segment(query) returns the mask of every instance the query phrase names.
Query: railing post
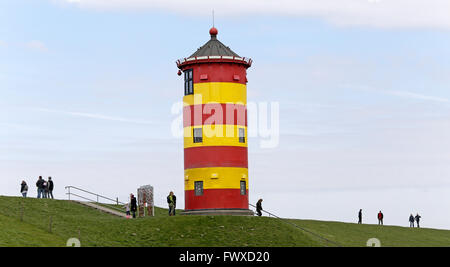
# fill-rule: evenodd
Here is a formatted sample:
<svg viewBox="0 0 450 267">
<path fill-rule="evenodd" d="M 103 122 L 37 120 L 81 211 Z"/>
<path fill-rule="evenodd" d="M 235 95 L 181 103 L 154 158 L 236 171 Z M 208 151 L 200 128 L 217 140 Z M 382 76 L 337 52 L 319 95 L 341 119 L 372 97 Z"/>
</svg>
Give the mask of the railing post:
<svg viewBox="0 0 450 267">
<path fill-rule="evenodd" d="M 119 201 L 117 196 L 116 199 L 117 205 L 119 205 Z"/>
<path fill-rule="evenodd" d="M 23 207 L 23 203 L 21 200 L 20 204 L 21 202 L 20 207 L 20 221 L 23 221 L 23 216 L 24 212 L 23 209 L 24 211 Z"/>
<path fill-rule="evenodd" d="M 70 201 L 70 187 L 68 187 L 68 197 Z"/>
<path fill-rule="evenodd" d="M 52 222 L 53 224 L 52 220 L 52 216 L 50 216 L 49 221 L 49 232 L 52 233 Z"/>
</svg>

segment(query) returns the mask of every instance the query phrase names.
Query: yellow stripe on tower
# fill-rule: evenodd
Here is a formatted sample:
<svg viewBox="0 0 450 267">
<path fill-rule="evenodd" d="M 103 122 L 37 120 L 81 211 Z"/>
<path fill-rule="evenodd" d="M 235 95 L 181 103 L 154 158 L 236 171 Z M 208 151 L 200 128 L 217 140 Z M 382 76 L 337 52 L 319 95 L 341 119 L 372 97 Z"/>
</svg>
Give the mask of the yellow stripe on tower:
<svg viewBox="0 0 450 267">
<path fill-rule="evenodd" d="M 204 125 L 202 126 L 196 126 L 184 127 L 184 148 L 196 147 L 213 146 L 234 146 L 247 147 L 247 127 L 243 126 L 235 125 Z M 193 132 L 193 128 L 202 128 L 203 138 L 202 142 L 198 143 L 194 143 Z M 241 128 L 245 129 L 245 143 L 239 142 L 239 129 Z"/>
<path fill-rule="evenodd" d="M 223 103 L 246 104 L 247 100 L 247 96 L 246 85 L 238 83 L 222 82 L 213 82 L 209 83 L 194 83 L 194 95 L 187 95 L 183 97 L 184 106 L 188 106 L 196 104 L 217 103 Z"/>
<path fill-rule="evenodd" d="M 246 189 L 248 189 L 248 168 L 224 167 L 215 167 L 213 168 L 199 168 L 189 169 L 185 170 L 185 190 L 194 190 L 195 186 L 194 185 L 195 181 L 203 181 L 203 189 L 240 189 L 240 182 L 245 180 L 246 184 Z"/>
</svg>

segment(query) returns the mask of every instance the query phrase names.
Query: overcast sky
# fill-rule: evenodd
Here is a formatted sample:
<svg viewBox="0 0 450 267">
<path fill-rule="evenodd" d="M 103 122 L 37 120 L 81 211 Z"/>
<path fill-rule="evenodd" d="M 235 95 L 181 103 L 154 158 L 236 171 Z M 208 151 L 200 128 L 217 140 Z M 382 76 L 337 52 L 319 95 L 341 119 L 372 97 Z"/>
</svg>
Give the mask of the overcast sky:
<svg viewBox="0 0 450 267">
<path fill-rule="evenodd" d="M 283 217 L 356 222 L 358 209 L 363 208 L 366 223 L 376 223 L 376 214 L 381 209 L 385 215 L 385 224 L 408 226 L 409 213 L 421 213 L 424 227 L 450 229 L 450 32 L 450 1 L 384 0 L 221 1 L 76 0 L 7 0 L 0 3 L 0 195 L 19 195 L 19 184 L 24 178 L 31 186 L 30 196 L 35 196 L 34 183 L 38 176 L 53 176 L 57 198 L 66 198 L 63 186 L 74 185 L 126 201 L 128 194 L 141 185 L 150 184 L 155 187 L 156 205 L 165 206 L 165 196 L 172 189 L 178 197 L 179 207 L 183 209 L 183 139 L 172 137 L 171 124 L 177 116 L 171 113 L 173 104 L 183 99 L 183 80 L 177 75 L 176 60 L 188 56 L 209 39 L 208 31 L 212 24 L 211 9 L 215 9 L 215 24 L 219 31 L 218 38 L 241 56 L 250 57 L 255 61 L 248 71 L 248 102 L 276 102 L 280 104 L 280 144 L 274 148 L 261 148 L 258 136 L 249 140 L 249 174 L 251 203 L 263 197 L 263 207 Z"/>
</svg>

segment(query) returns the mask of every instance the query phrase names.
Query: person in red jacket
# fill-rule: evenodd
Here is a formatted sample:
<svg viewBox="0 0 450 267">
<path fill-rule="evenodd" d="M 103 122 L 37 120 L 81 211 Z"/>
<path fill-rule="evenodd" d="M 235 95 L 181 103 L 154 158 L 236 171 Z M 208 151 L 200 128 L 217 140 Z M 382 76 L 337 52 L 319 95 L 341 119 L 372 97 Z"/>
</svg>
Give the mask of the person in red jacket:
<svg viewBox="0 0 450 267">
<path fill-rule="evenodd" d="M 384 216 L 382 212 L 380 211 L 379 210 L 378 217 L 378 223 L 379 225 L 383 225 L 383 220 Z"/>
</svg>

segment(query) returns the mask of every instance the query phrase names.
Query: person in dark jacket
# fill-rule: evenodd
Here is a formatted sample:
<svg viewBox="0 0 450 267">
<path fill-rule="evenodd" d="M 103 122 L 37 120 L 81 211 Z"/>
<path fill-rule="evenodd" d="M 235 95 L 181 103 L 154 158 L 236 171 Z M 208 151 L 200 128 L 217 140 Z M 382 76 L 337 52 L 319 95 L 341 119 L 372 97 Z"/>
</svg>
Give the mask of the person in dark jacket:
<svg viewBox="0 0 450 267">
<path fill-rule="evenodd" d="M 131 206 L 130 208 L 133 218 L 136 218 L 137 205 L 137 201 L 134 195 L 132 194 L 130 194 L 130 202 Z"/>
<path fill-rule="evenodd" d="M 38 194 L 37 197 L 38 199 L 42 197 L 41 196 L 43 197 L 44 193 L 44 179 L 43 181 L 42 176 L 39 176 L 39 178 L 37 182 L 36 183 L 37 190 Z"/>
<path fill-rule="evenodd" d="M 173 213 L 174 217 L 176 214 L 176 197 L 173 193 L 173 200 L 174 204 Z"/>
<path fill-rule="evenodd" d="M 52 197 L 50 198 L 54 199 L 53 193 L 54 185 L 53 181 L 51 177 L 49 177 L 48 180 L 48 198 Z"/>
<path fill-rule="evenodd" d="M 361 208 L 358 214 L 358 224 L 362 224 L 362 210 Z"/>
<path fill-rule="evenodd" d="M 262 205 L 263 199 L 259 199 L 256 205 L 256 209 L 257 213 L 258 216 L 262 216 L 262 212 L 261 211 L 263 210 Z"/>
<path fill-rule="evenodd" d="M 417 228 L 420 228 L 420 222 L 421 216 L 417 213 L 416 217 L 415 215 L 415 220 L 417 224 Z"/>
<path fill-rule="evenodd" d="M 176 197 L 172 191 L 171 191 L 167 197 L 167 202 L 169 206 L 169 216 L 175 216 L 176 199 Z"/>
<path fill-rule="evenodd" d="M 409 220 L 410 224 L 410 227 L 414 228 L 414 225 L 415 219 L 413 215 L 414 214 L 410 214 Z"/>
<path fill-rule="evenodd" d="M 21 187 L 20 191 L 23 197 L 25 198 L 27 197 L 28 187 L 28 186 L 24 180 L 23 180 L 21 184 Z"/>
</svg>

